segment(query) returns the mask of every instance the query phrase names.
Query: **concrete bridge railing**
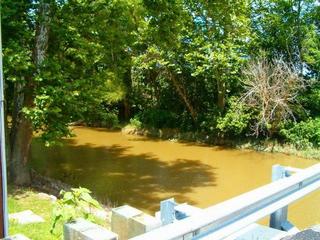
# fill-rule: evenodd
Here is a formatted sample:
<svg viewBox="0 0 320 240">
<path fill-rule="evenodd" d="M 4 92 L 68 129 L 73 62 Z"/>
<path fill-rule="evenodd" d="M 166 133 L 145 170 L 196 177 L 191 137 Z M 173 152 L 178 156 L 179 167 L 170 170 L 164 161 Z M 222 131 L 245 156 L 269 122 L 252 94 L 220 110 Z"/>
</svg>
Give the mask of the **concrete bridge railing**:
<svg viewBox="0 0 320 240">
<path fill-rule="evenodd" d="M 133 238 L 130 240 L 144 240 L 155 239 L 156 236 L 161 236 L 162 240 L 176 239 L 213 239 L 217 240 L 225 238 L 259 220 L 271 214 L 271 226 L 278 228 L 287 228 L 289 222 L 286 220 L 286 206 L 312 192 L 320 188 L 320 163 L 299 172 L 289 177 L 289 171 L 298 169 L 287 168 L 277 165 L 273 167 L 273 178 L 274 182 L 261 187 L 226 201 L 208 208 L 198 214 L 182 220 L 159 228 L 142 235 Z"/>
</svg>

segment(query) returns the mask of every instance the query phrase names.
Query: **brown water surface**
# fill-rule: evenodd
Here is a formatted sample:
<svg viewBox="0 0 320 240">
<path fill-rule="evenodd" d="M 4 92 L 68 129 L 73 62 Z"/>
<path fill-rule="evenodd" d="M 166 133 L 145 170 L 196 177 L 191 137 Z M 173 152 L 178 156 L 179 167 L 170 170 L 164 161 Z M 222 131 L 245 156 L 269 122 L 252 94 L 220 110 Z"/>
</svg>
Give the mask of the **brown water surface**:
<svg viewBox="0 0 320 240">
<path fill-rule="evenodd" d="M 64 146 L 58 146 L 47 148 L 35 138 L 32 145 L 32 167 L 44 175 L 58 179 L 75 186 L 82 186 L 90 189 L 102 200 L 111 200 L 114 205 L 118 205 L 126 203 L 149 212 L 158 210 L 160 200 L 173 197 L 179 202 L 187 202 L 200 207 L 207 207 L 245 192 L 270 182 L 272 165 L 276 164 L 289 165 L 294 167 L 305 168 L 319 162 L 312 160 L 308 160 L 288 155 L 265 153 L 246 150 L 237 150 L 218 147 L 213 147 L 191 143 L 180 143 L 158 140 L 142 137 L 125 135 L 120 132 L 115 132 L 94 128 L 77 127 L 73 130 L 77 137 L 64 141 Z M 289 209 L 289 219 L 299 227 L 306 227 L 320 222 L 320 190 L 293 204 Z"/>
</svg>

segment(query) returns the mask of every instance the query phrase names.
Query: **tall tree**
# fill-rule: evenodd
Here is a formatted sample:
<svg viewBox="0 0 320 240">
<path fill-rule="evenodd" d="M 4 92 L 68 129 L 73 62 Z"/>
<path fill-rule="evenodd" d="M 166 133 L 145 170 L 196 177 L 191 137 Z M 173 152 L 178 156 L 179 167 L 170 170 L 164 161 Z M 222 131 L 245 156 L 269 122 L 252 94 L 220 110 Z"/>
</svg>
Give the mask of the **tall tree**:
<svg viewBox="0 0 320 240">
<path fill-rule="evenodd" d="M 194 32 L 196 36 L 193 41 L 194 46 L 201 44 L 195 50 L 195 55 L 203 59 L 203 64 L 197 66 L 194 75 L 199 75 L 207 72 L 212 76 L 208 76 L 216 83 L 216 104 L 222 111 L 226 103 L 226 94 L 230 89 L 233 84 L 236 84 L 240 69 L 247 56 L 247 52 L 248 44 L 252 41 L 250 31 L 250 7 L 247 1 L 236 1 L 222 0 L 220 1 L 186 1 L 190 13 L 193 17 L 195 28 Z"/>
<path fill-rule="evenodd" d="M 130 45 L 133 44 L 135 38 L 133 32 L 135 28 L 134 16 L 130 15 L 135 6 L 133 1 L 86 1 L 74 0 L 68 1 L 40 0 L 19 2 L 13 1 L 7 1 L 3 4 L 5 24 L 3 28 L 5 33 L 4 44 L 5 75 L 8 81 L 8 89 L 14 89 L 13 102 L 10 97 L 10 91 L 8 91 L 9 112 L 12 117 L 12 124 L 10 132 L 10 176 L 15 184 L 29 184 L 30 178 L 27 163 L 31 141 L 34 132 L 38 132 L 48 145 L 58 138 L 71 135 L 67 123 L 88 117 L 93 113 L 108 110 L 102 108 L 103 103 L 110 103 L 121 100 L 125 94 L 125 87 L 123 78 L 130 65 Z"/>
<path fill-rule="evenodd" d="M 12 125 L 10 133 L 10 176 L 14 179 L 16 184 L 28 183 L 31 180 L 26 167 L 32 136 L 32 125 L 31 120 L 27 118 L 23 111 L 27 107 L 32 107 L 37 75 L 40 71 L 42 65 L 45 59 L 48 45 L 51 4 L 49 1 L 41 1 L 36 4 L 32 1 L 24 3 L 18 3 L 12 2 L 13 6 L 7 1 L 4 5 L 4 9 L 9 9 L 11 6 L 23 11 L 15 16 L 14 10 L 6 16 L 9 26 L 4 28 L 10 39 L 4 39 L 4 51 L 5 55 L 11 50 L 10 47 L 17 46 L 17 51 L 7 59 L 15 65 L 22 64 L 17 75 L 13 76 L 14 84 L 13 83 L 14 92 L 12 105 L 13 109 L 12 116 Z M 11 35 L 13 29 L 17 29 L 17 37 L 23 38 L 16 41 L 12 39 Z M 27 11 L 32 9 L 36 11 L 33 21 Z M 19 76 L 18 74 L 26 70 L 25 74 Z M 35 33 L 33 37 L 31 32 L 32 28 Z M 23 21 L 22 24 L 18 24 L 19 19 Z M 27 27 L 23 30 L 19 27 Z"/>
</svg>

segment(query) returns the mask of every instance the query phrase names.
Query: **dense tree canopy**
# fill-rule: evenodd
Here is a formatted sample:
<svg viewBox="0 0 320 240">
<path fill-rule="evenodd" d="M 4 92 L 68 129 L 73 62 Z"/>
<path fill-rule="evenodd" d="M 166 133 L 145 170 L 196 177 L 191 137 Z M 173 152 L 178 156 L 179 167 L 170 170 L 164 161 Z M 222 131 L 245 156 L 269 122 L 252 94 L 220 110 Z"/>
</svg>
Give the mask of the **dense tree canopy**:
<svg viewBox="0 0 320 240">
<path fill-rule="evenodd" d="M 37 131 L 48 145 L 71 134 L 67 125 L 73 122 L 83 123 L 92 126 L 113 127 L 120 121 L 134 120 L 140 126 L 162 128 L 177 128 L 181 131 L 198 131 L 218 137 L 246 137 L 254 134 L 259 137 L 273 137 L 307 146 L 320 144 L 320 4 L 313 0 L 241 0 L 237 1 L 223 0 L 212 1 L 196 0 L 96 0 L 27 0 L 23 1 L 7 0 L 1 2 L 3 40 L 4 74 L 6 81 L 7 112 L 10 117 L 10 175 L 17 184 L 23 184 L 29 181 L 27 166 L 28 153 L 33 134 Z M 279 94 L 264 92 L 269 101 L 252 104 L 260 96 L 259 79 L 264 79 L 265 89 L 277 89 Z M 278 105 L 285 98 L 290 114 L 279 116 Z M 279 66 L 279 60 L 287 68 L 277 75 L 270 74 Z M 261 121 L 262 109 L 269 109 L 268 121 Z M 294 89 L 294 101 L 287 95 L 285 89 Z M 262 61 L 270 70 L 258 72 Z M 297 80 L 293 84 L 292 77 Z"/>
</svg>

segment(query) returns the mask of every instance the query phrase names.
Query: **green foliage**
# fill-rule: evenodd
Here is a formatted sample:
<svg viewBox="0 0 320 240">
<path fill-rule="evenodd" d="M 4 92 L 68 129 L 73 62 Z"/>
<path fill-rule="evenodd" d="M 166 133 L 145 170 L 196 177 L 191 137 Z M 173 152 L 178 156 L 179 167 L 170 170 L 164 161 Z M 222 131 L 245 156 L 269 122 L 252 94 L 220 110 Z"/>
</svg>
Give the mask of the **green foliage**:
<svg viewBox="0 0 320 240">
<path fill-rule="evenodd" d="M 300 95 L 299 97 L 302 105 L 306 111 L 299 115 L 305 116 L 306 115 L 311 117 L 315 117 L 319 116 L 320 110 L 320 88 L 319 84 L 313 84 L 305 93 Z"/>
<path fill-rule="evenodd" d="M 316 147 L 320 147 L 320 119 L 319 117 L 314 119 L 309 119 L 295 124 L 291 123 L 289 127 L 280 130 L 280 134 L 289 142 L 293 144 L 298 148 Z"/>
<path fill-rule="evenodd" d="M 53 233 L 57 225 L 57 223 L 61 222 L 65 223 L 75 221 L 76 219 L 81 217 L 86 219 L 93 220 L 92 216 L 89 211 L 93 208 L 97 209 L 101 209 L 100 204 L 96 200 L 91 197 L 90 193 L 91 193 L 88 189 L 79 187 L 81 188 L 72 188 L 70 192 L 60 191 L 61 199 L 57 200 L 53 209 L 53 221 L 52 226 L 50 232 Z"/>
<path fill-rule="evenodd" d="M 314 21 L 311 13 L 315 8 L 315 1 L 311 0 L 293 1 L 282 0 L 264 1 L 255 0 L 257 1 L 253 1 L 253 27 L 257 36 L 256 40 L 259 47 L 267 51 L 268 56 L 272 58 L 282 56 L 288 61 L 292 62 L 299 65 L 304 58 L 305 51 L 302 48 L 302 43 L 313 27 L 311 23 Z"/>
<path fill-rule="evenodd" d="M 217 123 L 221 113 L 219 109 L 216 107 L 212 109 L 211 109 L 200 115 L 199 114 L 198 120 L 199 130 L 203 131 L 202 132 L 214 134 L 218 134 Z M 192 130 L 194 129 L 190 129 L 188 130 Z"/>
<path fill-rule="evenodd" d="M 75 121 L 87 119 L 94 108 L 98 112 L 95 117 L 104 125 L 109 126 L 116 123 L 115 114 L 101 111 L 101 104 L 116 104 L 124 98 L 127 90 L 125 81 L 125 77 L 130 68 L 131 57 L 128 48 L 135 43 L 137 37 L 134 33 L 139 23 L 139 16 L 134 16 L 140 11 L 137 7 L 138 1 L 49 1 L 50 16 L 49 39 L 45 54 L 45 58 L 41 66 L 37 66 L 35 60 L 35 40 L 37 36 L 37 25 L 40 20 L 38 8 L 42 4 L 38 1 L 25 1 L 18 3 L 14 1 L 6 1 L 1 5 L 4 10 L 3 21 L 3 32 L 5 36 L 3 40 L 4 66 L 7 83 L 7 90 L 8 114 L 16 119 L 16 113 L 25 115 L 32 121 L 33 129 L 41 133 L 47 144 L 69 136 L 68 124 Z M 29 96 L 20 105 L 16 104 L 18 92 Z M 96 13 L 93 19 L 91 12 Z"/>
<path fill-rule="evenodd" d="M 248 128 L 253 117 L 252 111 L 244 104 L 239 101 L 239 99 L 232 97 L 229 101 L 229 106 L 228 110 L 224 116 L 219 118 L 217 122 L 217 127 L 223 135 L 232 136 L 239 136 L 244 133 L 248 132 Z"/>
<path fill-rule="evenodd" d="M 118 117 L 118 113 L 116 109 L 112 110 L 110 110 L 106 107 L 100 106 L 98 106 L 94 109 L 88 108 L 86 112 L 83 115 L 82 119 L 88 126 L 97 127 L 113 128 L 118 126 L 119 122 Z"/>
<path fill-rule="evenodd" d="M 159 109 L 147 109 L 139 114 L 139 118 L 143 124 L 150 127 L 161 128 L 174 128 L 178 126 L 178 120 L 177 116 L 173 113 L 167 110 Z"/>
<path fill-rule="evenodd" d="M 57 142 L 60 138 L 72 136 L 67 125 L 72 122 L 83 121 L 91 126 L 111 127 L 118 124 L 118 118 L 127 120 L 134 116 L 139 116 L 131 121 L 134 125 L 142 124 L 158 128 L 169 127 L 189 131 L 197 130 L 230 136 L 246 134 L 251 115 L 244 106 L 233 104 L 234 96 L 238 96 L 242 91 L 243 69 L 248 61 L 263 51 L 267 58 L 281 58 L 288 62 L 292 62 L 302 76 L 309 81 L 318 84 L 320 77 L 320 23 L 320 7 L 313 0 L 291 1 L 284 0 L 250 1 L 243 0 L 235 1 L 224 0 L 210 1 L 201 0 L 193 1 L 171 0 L 98 0 L 46 1 L 50 7 L 49 42 L 45 49 L 44 60 L 39 67 L 35 60 L 35 43 L 41 18 L 38 11 L 42 1 L 14 1 L 10 0 L 2 2 L 4 74 L 6 79 L 6 97 L 8 113 L 14 120 L 23 113 L 32 123 L 33 129 L 41 134 L 47 145 Z M 306 114 L 301 111 L 297 103 L 293 104 L 300 121 L 308 116 L 317 117 L 320 109 L 318 87 L 309 87 L 308 92 L 298 93 Z M 19 94 L 27 96 L 21 104 L 17 104 Z M 265 129 L 280 130 L 267 123 Z M 252 112 L 260 111 L 257 106 Z"/>
<path fill-rule="evenodd" d="M 142 123 L 139 118 L 140 117 L 136 116 L 135 117 L 130 119 L 130 125 L 135 128 L 137 129 L 141 129 L 142 127 Z"/>
<path fill-rule="evenodd" d="M 309 25 L 309 30 L 306 37 L 303 40 L 302 45 L 304 52 L 304 59 L 308 65 L 310 71 L 311 69 L 312 73 L 312 74 L 319 75 L 317 76 L 319 79 L 320 63 L 320 42 L 319 33 L 317 33 L 318 30 L 315 25 L 311 25 L 310 27 Z"/>
</svg>

